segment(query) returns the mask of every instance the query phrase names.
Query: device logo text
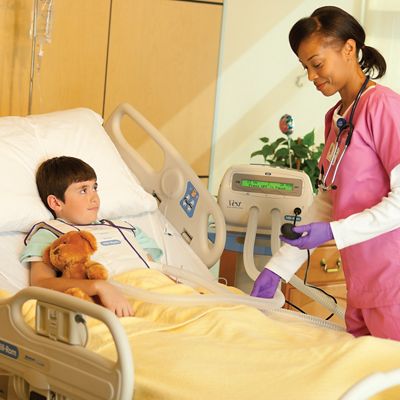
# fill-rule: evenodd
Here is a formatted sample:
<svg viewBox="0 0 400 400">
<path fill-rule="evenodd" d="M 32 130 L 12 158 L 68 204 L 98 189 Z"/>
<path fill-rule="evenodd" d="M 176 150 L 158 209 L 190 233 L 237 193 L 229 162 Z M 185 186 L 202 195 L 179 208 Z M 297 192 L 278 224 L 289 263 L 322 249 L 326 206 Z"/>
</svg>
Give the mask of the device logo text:
<svg viewBox="0 0 400 400">
<path fill-rule="evenodd" d="M 228 200 L 228 204 L 229 208 L 243 208 L 242 205 L 242 201 L 230 200 Z"/>
<path fill-rule="evenodd" d="M 0 354 L 2 354 L 11 358 L 16 359 L 18 358 L 19 354 L 18 348 L 15 346 L 9 343 L 2 341 L 0 341 Z"/>
</svg>

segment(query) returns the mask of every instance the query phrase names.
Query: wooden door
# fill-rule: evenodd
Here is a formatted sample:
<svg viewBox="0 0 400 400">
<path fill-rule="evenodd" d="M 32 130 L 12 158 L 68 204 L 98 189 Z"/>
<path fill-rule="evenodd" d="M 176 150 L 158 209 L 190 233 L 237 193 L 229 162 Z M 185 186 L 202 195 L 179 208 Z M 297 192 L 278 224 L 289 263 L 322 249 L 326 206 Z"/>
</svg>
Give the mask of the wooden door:
<svg viewBox="0 0 400 400">
<path fill-rule="evenodd" d="M 211 138 L 213 125 L 215 96 L 219 51 L 222 10 L 222 5 L 215 3 L 162 0 L 113 0 L 111 23 L 109 56 L 105 106 L 105 119 L 120 102 L 127 102 L 136 108 L 154 125 L 158 128 L 192 166 L 199 176 L 208 176 L 210 157 Z M 162 154 L 154 143 L 147 140 L 139 128 L 126 122 L 123 128 L 128 137 L 155 169 L 159 168 Z"/>
<path fill-rule="evenodd" d="M 17 115 L 27 115 L 29 94 L 29 84 L 32 40 L 30 36 L 31 21 L 33 0 L 9 0 L 0 2 L 0 116 Z"/>
<path fill-rule="evenodd" d="M 43 45 L 43 56 L 40 55 L 40 41 L 36 41 L 35 52 L 35 66 L 33 83 L 32 113 L 43 113 L 70 108 L 81 107 L 88 107 L 101 114 L 103 110 L 103 104 L 106 72 L 109 23 L 111 0 L 55 0 L 53 4 L 53 10 L 51 34 L 51 42 Z"/>
</svg>

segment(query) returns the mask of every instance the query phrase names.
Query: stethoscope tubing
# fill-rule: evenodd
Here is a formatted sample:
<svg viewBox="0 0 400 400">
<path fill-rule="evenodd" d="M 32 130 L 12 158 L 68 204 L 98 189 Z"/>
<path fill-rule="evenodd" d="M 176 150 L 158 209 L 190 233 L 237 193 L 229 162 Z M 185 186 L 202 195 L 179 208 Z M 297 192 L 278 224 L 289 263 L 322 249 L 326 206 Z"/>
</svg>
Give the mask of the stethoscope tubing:
<svg viewBox="0 0 400 400">
<path fill-rule="evenodd" d="M 336 188 L 334 184 L 339 167 L 346 152 L 351 142 L 352 137 L 354 129 L 353 121 L 354 115 L 360 99 L 363 93 L 367 87 L 370 77 L 367 75 L 353 103 L 350 114 L 349 122 L 344 124 L 340 126 L 339 131 L 336 138 L 334 151 L 333 151 L 327 170 L 325 174 L 321 170 L 318 187 L 325 191 Z M 338 161 L 336 162 L 337 153 L 339 150 L 340 140 L 343 133 L 348 127 L 349 131 L 345 143 L 343 151 L 342 151 Z M 330 185 L 327 185 L 326 182 L 329 173 L 335 164 L 336 164 L 333 175 Z"/>
</svg>

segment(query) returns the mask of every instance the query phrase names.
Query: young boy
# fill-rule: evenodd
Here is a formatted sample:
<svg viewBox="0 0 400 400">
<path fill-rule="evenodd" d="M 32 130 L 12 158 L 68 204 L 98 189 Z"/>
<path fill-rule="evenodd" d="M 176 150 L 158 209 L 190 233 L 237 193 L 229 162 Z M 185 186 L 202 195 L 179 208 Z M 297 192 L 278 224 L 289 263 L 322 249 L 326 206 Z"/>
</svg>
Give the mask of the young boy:
<svg viewBox="0 0 400 400">
<path fill-rule="evenodd" d="M 80 159 L 62 156 L 50 159 L 42 163 L 39 167 L 36 174 L 36 184 L 42 201 L 54 216 L 58 223 L 67 225 L 70 227 L 81 226 L 82 230 L 88 227 L 100 228 L 100 232 L 104 234 L 108 230 L 113 230 L 126 240 L 126 231 L 134 232 L 135 238 L 139 245 L 147 251 L 147 259 L 157 259 L 161 256 L 162 252 L 153 241 L 137 228 L 126 229 L 108 221 L 97 222 L 97 217 L 100 205 L 100 200 L 97 190 L 97 179 L 96 174 L 92 167 Z M 58 237 L 48 229 L 39 229 L 32 235 L 28 235 L 28 241 L 20 260 L 26 262 L 30 262 L 30 281 L 31 285 L 63 291 L 73 287 L 81 288 L 90 296 L 97 295 L 103 305 L 115 313 L 118 317 L 133 316 L 132 306 L 117 288 L 104 280 L 91 280 L 69 279 L 57 277 L 54 269 L 42 261 L 42 254 L 45 248 Z M 140 250 L 134 249 L 130 243 L 128 251 L 132 251 L 132 257 L 141 260 L 147 265 L 145 260 L 146 256 L 141 256 Z M 123 244 L 124 240 L 108 240 L 108 244 L 118 243 Z M 104 250 L 112 252 L 114 246 L 107 245 Z M 103 262 L 106 267 L 110 263 Z M 116 262 L 123 263 L 123 259 Z"/>
</svg>

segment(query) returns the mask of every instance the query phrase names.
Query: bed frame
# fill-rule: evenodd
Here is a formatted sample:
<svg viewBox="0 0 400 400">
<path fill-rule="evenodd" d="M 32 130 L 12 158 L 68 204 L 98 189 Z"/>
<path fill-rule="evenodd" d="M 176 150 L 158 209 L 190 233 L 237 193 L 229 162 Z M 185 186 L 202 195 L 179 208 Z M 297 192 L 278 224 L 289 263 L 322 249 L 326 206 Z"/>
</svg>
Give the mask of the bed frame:
<svg viewBox="0 0 400 400">
<path fill-rule="evenodd" d="M 217 203 L 192 169 L 177 151 L 160 133 L 153 125 L 128 103 L 122 103 L 110 116 L 104 127 L 114 143 L 128 167 L 133 171 L 146 191 L 153 194 L 159 202 L 159 208 L 163 213 L 168 209 L 168 219 L 189 245 L 208 267 L 213 266 L 219 259 L 225 246 L 226 234 L 225 218 Z M 164 154 L 164 163 L 159 171 L 154 170 L 142 156 L 142 155 L 129 144 L 121 129 L 121 121 L 124 116 L 128 116 L 140 126 L 148 136 L 158 144 Z M 183 211 L 182 204 L 187 196 L 194 188 L 199 194 L 195 212 L 189 218 Z M 215 228 L 215 243 L 209 242 L 208 233 L 211 218 L 214 222 Z"/>
<path fill-rule="evenodd" d="M 133 399 L 134 394 L 134 367 L 129 344 L 121 324 L 116 316 L 105 308 L 47 289 L 31 287 L 22 290 L 12 297 L 0 301 L 0 400 L 51 400 Z M 217 204 L 199 179 L 176 151 L 147 120 L 128 104 L 122 104 L 114 112 L 104 126 L 123 158 L 147 191 L 152 192 L 159 202 L 159 208 L 164 211 L 167 206 L 169 220 L 207 266 L 213 265 L 219 258 L 224 248 L 226 231 L 224 218 Z M 163 148 L 165 159 L 162 171 L 155 172 L 129 144 L 121 131 L 120 124 L 124 114 L 133 119 Z M 114 362 L 84 348 L 87 337 L 86 315 L 99 320 L 107 326 L 114 340 L 117 358 Z M 367 381 L 356 386 L 342 398 L 347 400 L 361 399 L 360 393 L 374 394 L 386 387 L 400 383 L 400 371 L 394 371 L 389 378 L 378 384 L 376 378 L 372 377 L 373 386 Z M 201 211 L 189 218 L 183 213 L 180 204 L 189 188 L 195 188 L 199 195 L 197 206 Z M 30 300 L 36 301 L 36 321 L 34 329 L 24 320 L 23 307 L 30 306 Z M 214 243 L 210 243 L 207 236 L 210 217 L 216 222 L 216 238 Z"/>
<path fill-rule="evenodd" d="M 117 317 L 105 308 L 47 289 L 31 287 L 22 290 L 12 297 L 0 301 L 0 400 L 42 400 L 46 399 L 61 400 L 132 399 L 134 387 L 134 370 L 130 347 L 122 327 Z M 203 262 L 210 268 L 217 262 L 225 246 L 226 233 L 224 217 L 218 205 L 197 176 L 176 150 L 141 114 L 125 102 L 117 107 L 104 126 L 124 160 L 145 189 L 157 198 L 161 212 L 168 208 L 168 219 Z M 129 144 L 121 130 L 121 120 L 126 114 L 147 132 L 151 138 L 158 143 L 164 153 L 164 164 L 161 171 L 154 171 L 142 156 Z M 85 316 L 96 318 L 107 326 L 114 340 L 117 354 L 117 361 L 113 362 L 86 349 L 82 338 L 87 336 Z M 181 203 L 189 188 L 198 192 L 197 210 L 188 217 L 182 210 Z M 36 313 L 35 330 L 23 318 L 22 307 L 29 300 L 36 300 Z M 214 243 L 208 240 L 208 231 L 210 220 L 215 222 L 216 232 Z"/>
<path fill-rule="evenodd" d="M 74 399 L 78 400 L 115 399 L 133 399 L 134 371 L 130 347 L 124 331 L 117 317 L 110 311 L 93 303 L 83 301 L 52 290 L 31 287 L 22 290 L 9 299 L 1 300 L 0 305 L 1 335 L 0 344 L 0 372 L 3 371 L 3 377 L 0 381 L 0 398 L 9 400 L 20 399 Z M 92 317 L 101 321 L 107 326 L 114 340 L 117 354 L 117 362 L 112 362 L 84 348 L 87 334 L 85 316 Z M 36 299 L 36 330 L 27 324 L 22 313 L 22 307 L 27 301 Z"/>
</svg>

